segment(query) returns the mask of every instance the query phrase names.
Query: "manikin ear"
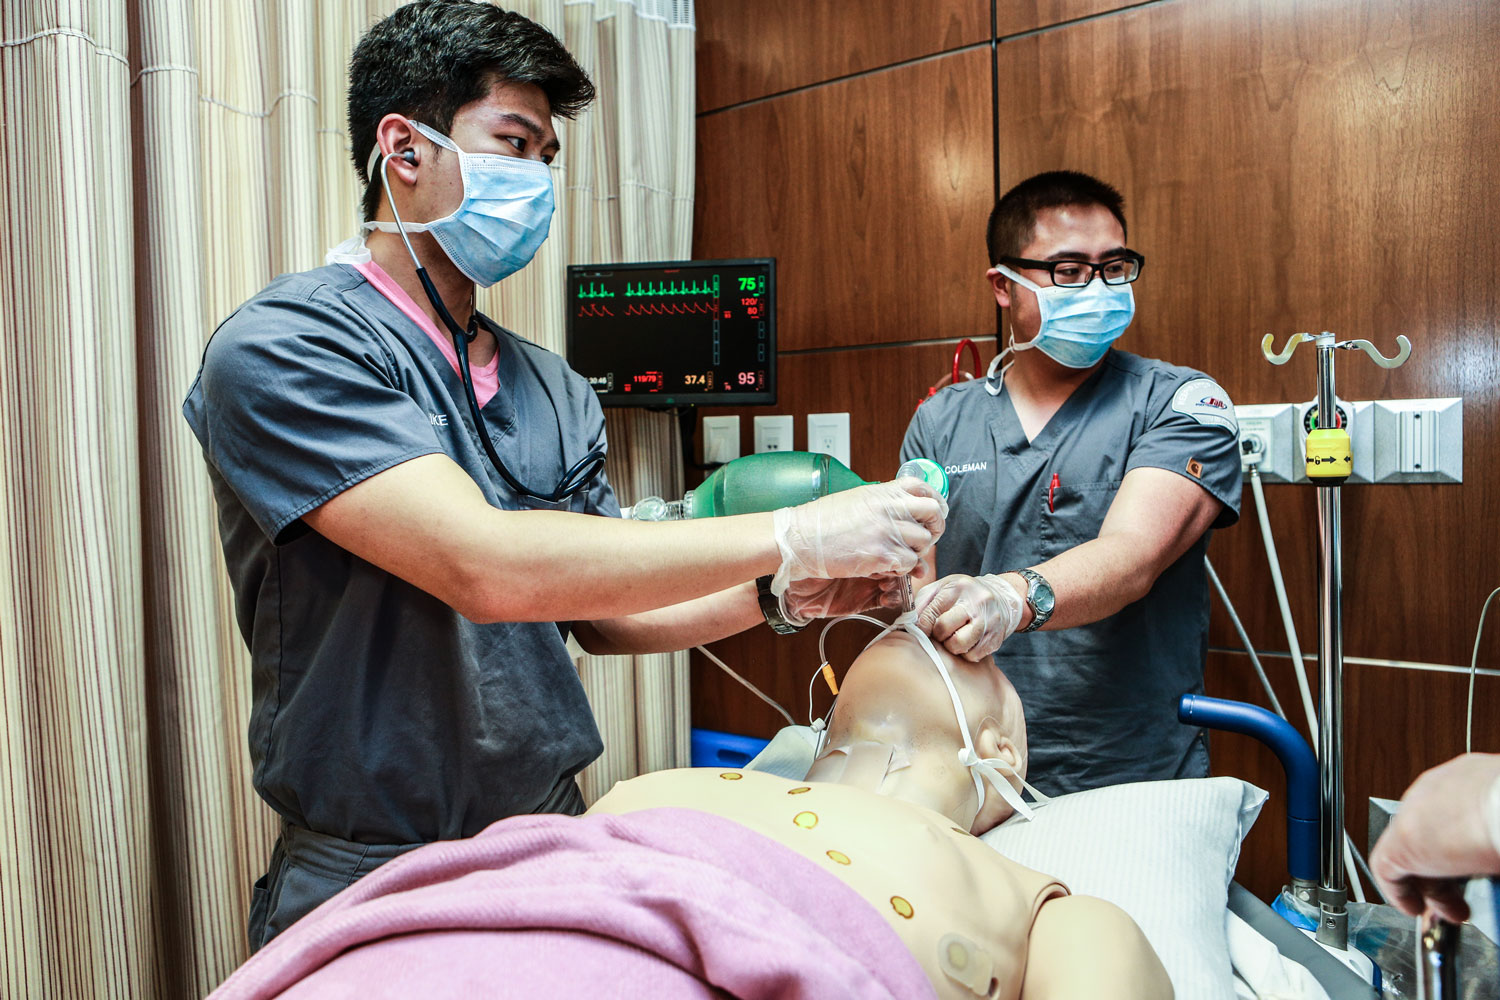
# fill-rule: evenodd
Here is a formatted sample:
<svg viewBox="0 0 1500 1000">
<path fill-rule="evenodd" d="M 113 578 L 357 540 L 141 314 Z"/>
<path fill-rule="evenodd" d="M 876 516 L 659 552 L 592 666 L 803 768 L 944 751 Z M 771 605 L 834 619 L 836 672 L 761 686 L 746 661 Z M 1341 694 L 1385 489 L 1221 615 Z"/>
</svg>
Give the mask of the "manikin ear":
<svg viewBox="0 0 1500 1000">
<path fill-rule="evenodd" d="M 1025 761 L 1017 745 L 1003 730 L 999 722 L 992 717 L 986 717 L 975 736 L 975 749 L 981 758 L 1002 760 L 1024 777 Z M 977 837 L 1010 817 L 1015 810 L 986 781 L 984 802 L 970 829 Z M 1015 788 L 1020 791 L 1019 781 L 1002 768 L 1002 775 Z"/>
<path fill-rule="evenodd" d="M 1007 278 L 996 268 L 992 267 L 986 271 L 986 277 L 990 282 L 995 299 L 1000 307 L 1007 308 L 1011 306 L 1011 297 Z"/>
</svg>

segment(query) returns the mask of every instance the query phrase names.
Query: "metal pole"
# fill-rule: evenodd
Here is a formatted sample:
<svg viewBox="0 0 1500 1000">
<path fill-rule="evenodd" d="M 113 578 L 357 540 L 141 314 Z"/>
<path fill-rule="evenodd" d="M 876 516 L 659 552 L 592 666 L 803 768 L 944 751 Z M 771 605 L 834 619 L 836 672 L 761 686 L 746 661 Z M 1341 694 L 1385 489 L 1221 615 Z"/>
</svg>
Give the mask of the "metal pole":
<svg viewBox="0 0 1500 1000">
<path fill-rule="evenodd" d="M 1459 1000 L 1456 959 L 1459 943 L 1459 927 L 1429 914 L 1422 917 L 1419 950 L 1418 1000 Z"/>
<path fill-rule="evenodd" d="M 1347 948 L 1347 891 L 1343 854 L 1344 804 L 1342 742 L 1341 490 L 1338 485 L 1318 487 L 1320 554 L 1318 569 L 1319 599 L 1319 730 L 1322 813 L 1322 879 L 1319 892 L 1320 918 L 1316 935 L 1318 942 L 1342 951 Z M 1318 427 L 1335 428 L 1338 422 L 1334 377 L 1334 335 L 1325 332 L 1316 339 L 1319 383 Z"/>
</svg>

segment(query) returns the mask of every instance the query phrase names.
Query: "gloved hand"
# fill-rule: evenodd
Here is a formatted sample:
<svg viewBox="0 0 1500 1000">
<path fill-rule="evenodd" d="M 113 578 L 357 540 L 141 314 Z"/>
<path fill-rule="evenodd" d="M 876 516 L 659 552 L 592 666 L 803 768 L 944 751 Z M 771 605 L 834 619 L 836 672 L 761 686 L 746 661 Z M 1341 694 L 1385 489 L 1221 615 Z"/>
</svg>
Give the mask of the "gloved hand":
<svg viewBox="0 0 1500 1000">
<path fill-rule="evenodd" d="M 906 577 L 892 576 L 872 579 L 864 578 L 825 580 L 812 578 L 792 581 L 780 599 L 783 616 L 792 624 L 804 627 L 814 619 L 842 616 L 879 608 L 900 609 L 905 605 Z"/>
<path fill-rule="evenodd" d="M 956 574 L 942 578 L 922 588 L 916 597 L 917 625 L 950 652 L 971 661 L 978 662 L 992 655 L 1020 624 L 1024 608 L 1023 597 L 997 574 L 975 577 Z"/>
<path fill-rule="evenodd" d="M 1463 897 L 1468 876 L 1500 874 L 1500 755 L 1468 753 L 1422 773 L 1402 797 L 1400 808 L 1370 855 L 1371 870 L 1387 900 L 1409 915 L 1419 915 L 1426 907 L 1447 921 L 1462 922 L 1469 917 L 1469 908 Z"/>
<path fill-rule="evenodd" d="M 770 587 L 780 597 L 793 580 L 897 576 L 908 573 L 942 534 L 948 505 L 930 485 L 910 477 L 893 482 L 877 483 L 833 494 L 799 506 L 776 510 L 773 515 L 775 537 L 783 559 Z"/>
</svg>

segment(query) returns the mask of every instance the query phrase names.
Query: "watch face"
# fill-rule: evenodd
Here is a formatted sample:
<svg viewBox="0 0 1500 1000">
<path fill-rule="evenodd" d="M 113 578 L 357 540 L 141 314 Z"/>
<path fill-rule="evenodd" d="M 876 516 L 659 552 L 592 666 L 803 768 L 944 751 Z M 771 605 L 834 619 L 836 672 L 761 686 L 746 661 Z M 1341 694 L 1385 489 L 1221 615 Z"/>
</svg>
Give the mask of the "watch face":
<svg viewBox="0 0 1500 1000">
<path fill-rule="evenodd" d="M 1031 581 L 1028 595 L 1037 613 L 1044 614 L 1050 614 L 1054 607 L 1055 597 L 1053 590 L 1046 581 L 1039 578 Z"/>
</svg>

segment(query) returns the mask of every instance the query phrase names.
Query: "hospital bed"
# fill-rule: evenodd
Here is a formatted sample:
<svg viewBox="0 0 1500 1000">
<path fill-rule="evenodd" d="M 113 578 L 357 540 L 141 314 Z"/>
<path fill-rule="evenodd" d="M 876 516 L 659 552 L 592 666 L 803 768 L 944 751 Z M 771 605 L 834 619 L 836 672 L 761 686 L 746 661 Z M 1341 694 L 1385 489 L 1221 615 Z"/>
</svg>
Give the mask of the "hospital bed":
<svg viewBox="0 0 1500 1000">
<path fill-rule="evenodd" d="M 1163 960 L 1180 1000 L 1271 1000 L 1368 1000 L 1381 994 L 1233 879 L 1241 842 L 1269 797 L 1266 792 L 1234 777 L 1216 777 L 1119 785 L 1053 798 L 1030 822 L 1015 816 L 981 838 L 1018 863 L 1061 879 L 1073 892 L 1108 899 L 1132 915 Z M 1306 876 L 1316 877 L 1317 770 L 1306 742 L 1293 731 L 1291 740 L 1272 747 L 1288 765 L 1287 813 L 1290 871 Z M 810 726 L 786 726 L 746 767 L 800 780 L 811 764 L 816 737 Z M 1225 703 L 1200 697 L 1184 708 L 1185 722 L 1202 723 Z M 1403 982 L 1388 983 L 1384 996 L 1416 996 L 1409 971 Z M 1227 714 L 1247 721 L 1263 710 L 1236 704 Z M 1485 941 L 1487 960 L 1493 966 L 1495 949 Z M 1312 840 L 1306 822 L 1310 803 L 1313 811 Z M 1465 976 L 1466 982 L 1486 982 L 1486 976 Z M 1216 728 L 1230 728 L 1230 720 L 1215 720 Z M 1488 996 L 1474 987 L 1464 997 Z"/>
</svg>

